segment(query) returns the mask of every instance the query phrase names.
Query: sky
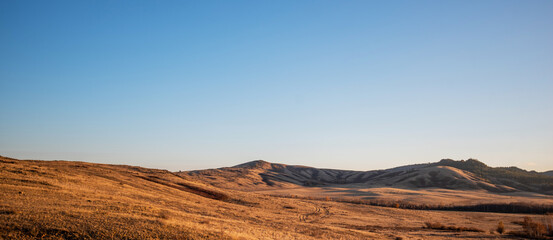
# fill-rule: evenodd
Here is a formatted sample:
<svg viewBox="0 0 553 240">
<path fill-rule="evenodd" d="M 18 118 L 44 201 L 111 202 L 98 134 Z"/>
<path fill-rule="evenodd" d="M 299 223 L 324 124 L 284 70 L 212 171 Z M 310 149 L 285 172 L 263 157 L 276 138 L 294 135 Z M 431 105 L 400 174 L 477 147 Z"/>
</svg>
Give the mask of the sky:
<svg viewBox="0 0 553 240">
<path fill-rule="evenodd" d="M 553 1 L 480 1 L 79 1 L 8 1 L 0 1 L 0 155 L 25 159 L 66 160 L 135 165 L 176 171 L 230 166 L 257 159 L 273 162 L 328 168 L 363 170 L 383 169 L 408 164 L 434 162 L 444 158 L 459 159 L 475 158 L 491 166 L 513 166 L 540 171 L 553 170 Z"/>
</svg>

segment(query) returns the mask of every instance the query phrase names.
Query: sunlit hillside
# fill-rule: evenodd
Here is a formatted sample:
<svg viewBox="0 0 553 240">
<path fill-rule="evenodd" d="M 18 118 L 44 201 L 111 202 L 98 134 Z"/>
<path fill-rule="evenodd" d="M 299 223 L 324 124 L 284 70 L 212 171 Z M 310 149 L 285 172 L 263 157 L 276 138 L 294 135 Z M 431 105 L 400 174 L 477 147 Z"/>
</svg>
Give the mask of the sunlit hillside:
<svg viewBox="0 0 553 240">
<path fill-rule="evenodd" d="M 168 171 L 121 165 L 111 165 L 64 161 L 25 161 L 1 157 L 0 162 L 0 238 L 5 239 L 170 239 L 419 239 L 470 238 L 495 239 L 505 236 L 513 237 L 522 230 L 521 223 L 524 217 L 536 222 L 542 221 L 546 215 L 532 215 L 474 212 L 428 211 L 383 207 L 337 201 L 331 199 L 279 197 L 265 194 L 217 188 Z M 504 224 L 506 231 L 512 231 L 512 235 L 502 235 L 495 231 L 500 221 Z"/>
</svg>

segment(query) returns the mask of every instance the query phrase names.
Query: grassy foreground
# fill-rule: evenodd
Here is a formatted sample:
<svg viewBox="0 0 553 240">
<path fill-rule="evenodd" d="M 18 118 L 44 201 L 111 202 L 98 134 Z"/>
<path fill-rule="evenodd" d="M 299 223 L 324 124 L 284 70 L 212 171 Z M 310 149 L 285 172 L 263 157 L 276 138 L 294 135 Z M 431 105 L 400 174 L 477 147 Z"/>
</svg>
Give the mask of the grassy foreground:
<svg viewBox="0 0 553 240">
<path fill-rule="evenodd" d="M 520 223 L 525 216 L 534 221 L 542 221 L 543 215 L 411 210 L 355 204 L 344 202 L 276 197 L 263 194 L 219 189 L 175 174 L 169 171 L 119 165 L 111 165 L 62 161 L 25 161 L 0 157 L 0 239 L 227 239 L 445 239 L 459 239 L 470 238 L 495 239 L 508 236 L 495 231 L 500 221 L 504 224 L 505 232 L 522 230 Z M 429 222 L 442 224 L 449 227 L 437 228 L 427 227 Z"/>
</svg>

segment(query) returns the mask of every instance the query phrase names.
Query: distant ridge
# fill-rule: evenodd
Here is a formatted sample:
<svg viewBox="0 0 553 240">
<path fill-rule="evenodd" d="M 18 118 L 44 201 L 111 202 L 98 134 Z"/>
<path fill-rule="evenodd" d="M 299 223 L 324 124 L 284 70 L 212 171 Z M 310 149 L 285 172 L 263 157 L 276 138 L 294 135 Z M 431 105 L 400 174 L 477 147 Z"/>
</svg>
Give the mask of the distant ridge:
<svg viewBox="0 0 553 240">
<path fill-rule="evenodd" d="M 232 167 L 235 168 L 257 168 L 268 169 L 273 167 L 273 165 L 280 165 L 284 166 L 284 164 L 278 164 L 272 163 L 262 160 L 256 160 L 252 161 L 241 164 Z"/>
<path fill-rule="evenodd" d="M 262 160 L 251 161 L 231 167 L 185 172 L 179 173 L 211 184 L 218 187 L 243 190 L 257 190 L 281 188 L 292 188 L 300 186 L 339 186 L 352 185 L 370 187 L 386 187 L 415 189 L 420 188 L 438 188 L 463 190 L 483 190 L 491 192 L 504 192 L 527 191 L 548 194 L 553 194 L 553 176 L 528 171 L 513 167 L 503 167 L 493 168 L 475 159 L 462 160 L 442 159 L 441 161 L 433 163 L 408 165 L 384 170 L 360 171 L 329 169 L 323 169 L 311 167 L 272 163 Z"/>
<path fill-rule="evenodd" d="M 469 159 L 465 161 L 463 160 L 457 161 L 449 159 L 444 159 L 434 165 L 449 166 L 473 173 L 478 176 L 483 178 L 492 183 L 505 185 L 518 190 L 553 194 L 553 176 L 545 174 L 541 174 L 534 171 L 527 171 L 514 166 L 510 167 L 490 167 L 483 163 L 475 159 Z"/>
</svg>

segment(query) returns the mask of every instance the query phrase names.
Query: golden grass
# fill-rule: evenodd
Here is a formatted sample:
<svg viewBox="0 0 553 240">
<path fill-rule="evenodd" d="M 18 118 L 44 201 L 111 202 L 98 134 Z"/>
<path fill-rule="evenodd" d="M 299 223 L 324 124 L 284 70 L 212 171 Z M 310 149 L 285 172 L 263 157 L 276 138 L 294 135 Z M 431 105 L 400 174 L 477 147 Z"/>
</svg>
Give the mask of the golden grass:
<svg viewBox="0 0 553 240">
<path fill-rule="evenodd" d="M 508 230 L 518 226 L 512 222 L 526 216 L 534 219 L 538 216 L 516 214 L 422 211 L 377 207 L 326 200 L 281 198 L 263 194 L 220 189 L 161 170 L 136 167 L 60 161 L 22 161 L 0 157 L 0 239 L 229 239 L 432 239 L 477 237 L 493 239 L 503 236 L 481 232 L 452 232 L 423 228 L 426 221 L 441 222 L 450 226 L 492 229 L 502 220 Z"/>
<path fill-rule="evenodd" d="M 521 231 L 510 231 L 509 234 L 512 235 L 517 236 L 534 239 L 553 239 L 553 215 L 547 214 L 541 221 L 532 219 L 528 217 L 524 217 L 523 221 L 518 222 L 514 222 L 521 225 L 522 229 Z"/>
</svg>

